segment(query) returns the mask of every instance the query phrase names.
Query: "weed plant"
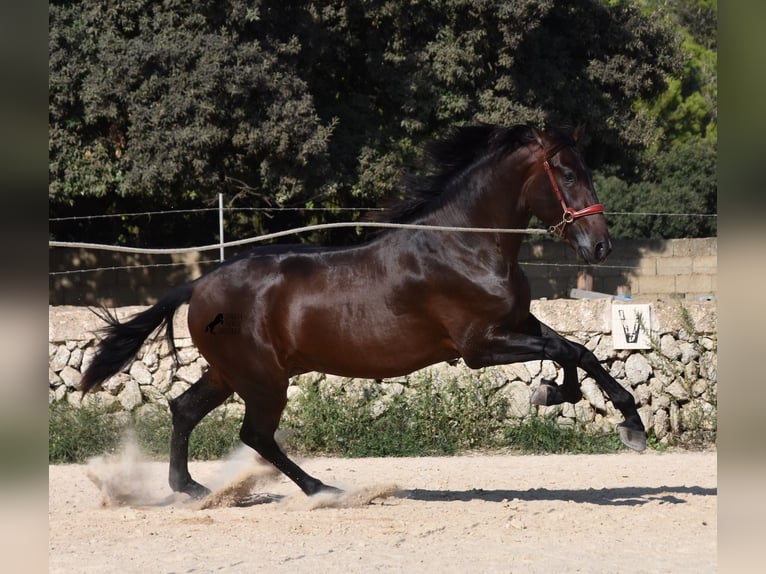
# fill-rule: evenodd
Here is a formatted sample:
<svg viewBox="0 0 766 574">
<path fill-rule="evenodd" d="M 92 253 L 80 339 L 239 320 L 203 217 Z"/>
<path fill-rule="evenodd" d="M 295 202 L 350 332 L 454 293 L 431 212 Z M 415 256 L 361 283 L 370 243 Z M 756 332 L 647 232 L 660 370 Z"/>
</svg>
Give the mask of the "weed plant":
<svg viewBox="0 0 766 574">
<path fill-rule="evenodd" d="M 356 457 L 453 455 L 470 451 L 511 451 L 521 453 L 594 453 L 615 452 L 623 449 L 616 433 L 593 434 L 576 427 L 561 427 L 553 419 L 536 415 L 531 408 L 527 417 L 508 419 L 508 399 L 503 393 L 495 392 L 481 373 L 467 381 L 457 378 L 444 381 L 426 371 L 410 377 L 399 394 L 383 392 L 382 385 L 371 385 L 371 391 L 363 396 L 339 385 L 322 384 L 321 380 L 300 380 L 301 391 L 288 405 L 281 425 L 280 440 L 289 453 L 307 455 L 326 455 Z M 142 451 L 151 458 L 167 460 L 171 429 L 171 418 L 166 408 L 141 409 L 141 414 L 111 413 L 97 406 L 76 408 L 62 402 L 49 405 L 49 463 L 85 462 L 93 456 L 117 451 L 126 430 L 131 427 Z M 191 435 L 189 449 L 190 459 L 205 460 L 221 458 L 238 445 L 241 418 L 218 408 L 202 421 Z"/>
<path fill-rule="evenodd" d="M 410 456 L 451 455 L 473 450 L 511 450 L 523 453 L 591 453 L 616 452 L 623 448 L 616 434 L 589 434 L 578 428 L 559 426 L 553 419 L 533 414 L 517 420 L 507 418 L 508 400 L 502 393 L 493 392 L 484 380 L 439 382 L 425 371 L 409 380 L 406 392 L 391 397 L 389 406 L 381 414 L 375 407 L 380 395 L 361 402 L 341 387 L 318 384 L 314 381 L 303 384 L 302 391 L 286 410 L 283 427 L 287 430 L 284 443 L 291 452 L 357 457 L 372 456 Z"/>
<path fill-rule="evenodd" d="M 75 408 L 63 401 L 49 405 L 49 463 L 83 462 L 89 458 L 96 455 L 113 452 L 119 447 L 123 426 L 116 416 L 99 407 Z"/>
<path fill-rule="evenodd" d="M 49 463 L 82 463 L 94 456 L 116 452 L 126 431 L 130 428 L 134 433 L 142 453 L 153 459 L 168 459 L 171 428 L 171 418 L 167 409 L 158 408 L 150 411 L 142 411 L 141 416 L 109 412 L 109 410 L 98 406 L 75 408 L 63 402 L 49 404 Z M 190 438 L 189 453 L 190 459 L 203 460 L 217 459 L 224 456 L 239 444 L 239 430 L 242 420 L 220 409 L 207 416 L 195 429 Z"/>
</svg>

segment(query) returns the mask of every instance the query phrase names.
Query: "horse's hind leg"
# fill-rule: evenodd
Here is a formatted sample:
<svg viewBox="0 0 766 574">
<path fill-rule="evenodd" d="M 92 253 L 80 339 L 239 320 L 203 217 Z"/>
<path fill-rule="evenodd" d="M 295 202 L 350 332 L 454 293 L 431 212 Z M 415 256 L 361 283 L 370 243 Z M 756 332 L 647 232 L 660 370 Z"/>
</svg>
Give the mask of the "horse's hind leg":
<svg viewBox="0 0 766 574">
<path fill-rule="evenodd" d="M 223 403 L 233 393 L 228 387 L 213 380 L 210 372 L 206 371 L 199 380 L 183 393 L 169 402 L 170 410 L 172 414 L 172 429 L 170 453 L 169 483 L 173 491 L 186 493 L 195 498 L 200 498 L 210 493 L 209 489 L 198 483 L 192 479 L 188 469 L 188 452 L 189 438 L 192 431 L 201 420 L 212 410 Z"/>
<path fill-rule="evenodd" d="M 633 395 L 620 385 L 604 368 L 592 352 L 579 345 L 582 352 L 579 366 L 595 379 L 596 383 L 607 395 L 613 404 L 625 417 L 625 421 L 618 425 L 618 431 L 621 441 L 627 446 L 637 451 L 643 451 L 646 447 L 647 436 L 646 431 L 637 409 Z"/>
<path fill-rule="evenodd" d="M 326 485 L 321 481 L 309 475 L 295 463 L 281 450 L 274 437 L 283 411 L 287 403 L 286 394 L 278 396 L 271 395 L 246 399 L 246 412 L 240 434 L 242 442 L 251 447 L 299 486 L 302 491 L 309 496 L 323 491 L 340 492 L 336 488 Z"/>
</svg>

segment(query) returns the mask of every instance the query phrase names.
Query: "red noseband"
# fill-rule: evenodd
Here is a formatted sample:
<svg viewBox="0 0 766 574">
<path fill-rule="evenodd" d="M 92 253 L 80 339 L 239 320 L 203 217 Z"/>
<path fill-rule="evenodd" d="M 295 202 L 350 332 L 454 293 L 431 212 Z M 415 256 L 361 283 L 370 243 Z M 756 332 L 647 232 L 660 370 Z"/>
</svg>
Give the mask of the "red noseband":
<svg viewBox="0 0 766 574">
<path fill-rule="evenodd" d="M 543 165 L 553 189 L 563 209 L 563 219 L 557 224 L 549 227 L 550 232 L 562 237 L 565 226 L 578 218 L 593 214 L 604 213 L 604 206 L 600 203 L 589 206 L 579 210 L 575 210 L 568 206 L 561 192 L 553 174 L 548 160 L 561 150 L 557 147 L 545 153 Z"/>
</svg>

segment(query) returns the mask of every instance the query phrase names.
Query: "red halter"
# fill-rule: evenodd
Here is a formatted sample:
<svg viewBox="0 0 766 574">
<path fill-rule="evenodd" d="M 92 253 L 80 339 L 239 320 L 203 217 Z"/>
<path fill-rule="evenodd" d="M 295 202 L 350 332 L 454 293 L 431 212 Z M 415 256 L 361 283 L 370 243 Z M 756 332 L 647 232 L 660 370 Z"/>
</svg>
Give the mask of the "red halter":
<svg viewBox="0 0 766 574">
<path fill-rule="evenodd" d="M 572 208 L 568 206 L 561 192 L 553 174 L 548 160 L 559 152 L 562 147 L 555 147 L 551 150 L 545 152 L 543 166 L 547 174 L 552 187 L 563 209 L 563 219 L 557 224 L 549 227 L 549 231 L 561 237 L 563 236 L 564 227 L 578 218 L 593 214 L 604 213 L 604 207 L 601 203 L 592 205 L 576 211 Z"/>
</svg>

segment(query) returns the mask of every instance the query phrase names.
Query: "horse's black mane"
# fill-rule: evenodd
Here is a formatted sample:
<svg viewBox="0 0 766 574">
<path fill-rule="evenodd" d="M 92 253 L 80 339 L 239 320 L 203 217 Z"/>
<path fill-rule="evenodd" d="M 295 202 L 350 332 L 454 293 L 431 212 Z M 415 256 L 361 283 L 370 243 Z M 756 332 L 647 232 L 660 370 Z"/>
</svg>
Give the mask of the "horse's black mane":
<svg viewBox="0 0 766 574">
<path fill-rule="evenodd" d="M 510 153 L 522 146 L 537 141 L 531 125 L 517 125 L 508 127 L 486 124 L 459 126 L 444 138 L 432 142 L 425 147 L 425 159 L 429 165 L 426 175 L 405 174 L 403 178 L 404 198 L 386 210 L 381 219 L 391 222 L 404 223 L 431 212 L 449 199 L 449 193 L 445 193 L 451 182 L 470 167 L 484 159 Z M 547 133 L 564 145 L 572 145 L 571 137 L 565 129 L 555 129 Z"/>
</svg>

